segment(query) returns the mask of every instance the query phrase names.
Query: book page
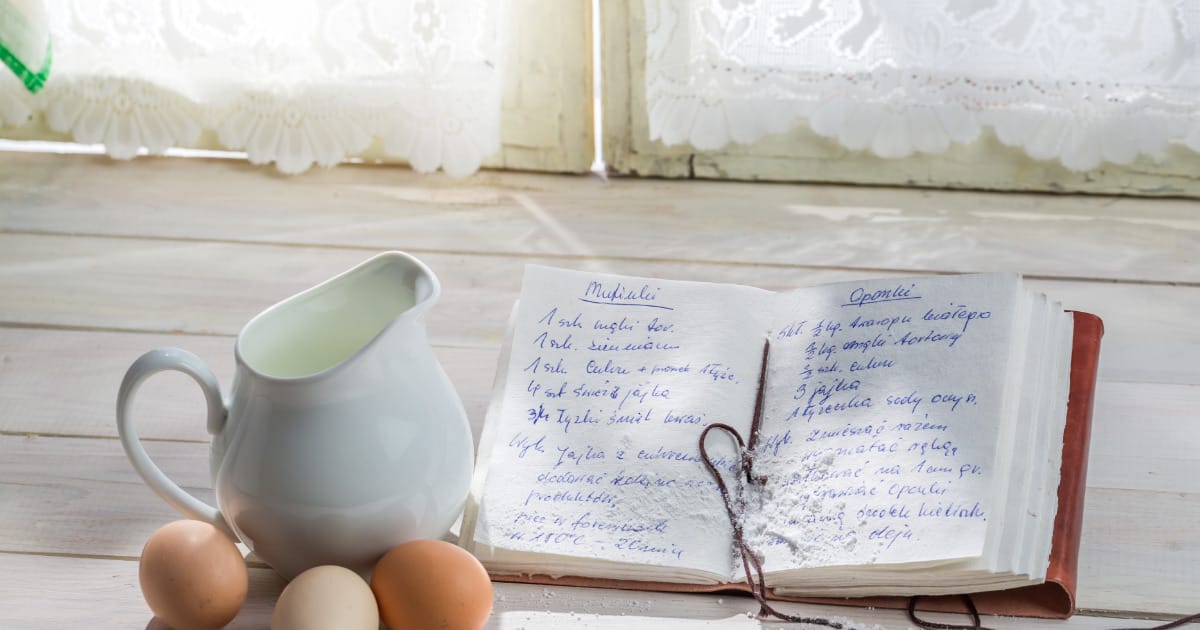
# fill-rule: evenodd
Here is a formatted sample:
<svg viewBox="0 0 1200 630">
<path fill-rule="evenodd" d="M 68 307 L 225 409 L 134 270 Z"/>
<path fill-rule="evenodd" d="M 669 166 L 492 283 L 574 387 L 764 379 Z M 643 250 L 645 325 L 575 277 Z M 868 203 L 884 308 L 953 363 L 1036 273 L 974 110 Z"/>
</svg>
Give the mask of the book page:
<svg viewBox="0 0 1200 630">
<path fill-rule="evenodd" d="M 625 277 L 531 266 L 527 268 L 518 308 L 499 417 L 488 417 L 495 430 L 474 537 L 476 542 L 498 549 L 664 567 L 687 567 L 726 576 L 731 572 L 730 527 L 718 490 L 698 456 L 698 437 L 708 423 L 725 422 L 747 431 L 758 387 L 767 292 L 747 287 Z M 728 471 L 736 465 L 733 450 L 714 443 L 717 464 Z"/>
<path fill-rule="evenodd" d="M 925 562 L 976 557 L 983 551 L 990 516 L 996 511 L 993 489 L 994 472 L 996 435 L 1004 414 L 1013 406 L 1003 400 L 1019 278 L 1010 274 L 883 280 L 839 284 L 779 294 L 774 305 L 764 416 L 756 467 L 770 479 L 761 494 L 761 508 L 748 517 L 747 530 L 751 546 L 765 556 L 767 571 L 848 565 Z"/>
</svg>

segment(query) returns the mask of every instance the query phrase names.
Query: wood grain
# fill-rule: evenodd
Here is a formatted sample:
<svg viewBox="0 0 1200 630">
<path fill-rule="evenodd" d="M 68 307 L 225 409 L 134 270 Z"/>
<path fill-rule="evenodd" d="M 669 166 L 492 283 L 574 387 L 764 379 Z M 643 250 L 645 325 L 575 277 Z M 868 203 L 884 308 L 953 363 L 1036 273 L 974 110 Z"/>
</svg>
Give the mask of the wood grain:
<svg viewBox="0 0 1200 630">
<path fill-rule="evenodd" d="M 49 628 L 92 628 L 169 630 L 165 624 L 155 618 L 142 598 L 138 581 L 138 563 L 132 560 L 39 556 L 0 553 L 0 574 L 23 577 L 9 580 L 0 592 L 0 627 L 16 630 L 29 630 Z M 273 571 L 263 568 L 250 568 L 248 597 L 238 616 L 227 628 L 269 628 L 271 611 L 284 583 Z"/>
<path fill-rule="evenodd" d="M 0 324 L 109 329 L 151 332 L 233 335 L 258 312 L 277 301 L 324 280 L 364 260 L 370 253 L 352 249 L 207 242 L 181 242 L 125 238 L 104 238 L 0 233 L 0 293 L 7 298 L 0 306 Z M 559 265 L 588 270 L 679 279 L 747 284 L 777 290 L 836 281 L 903 275 L 895 272 L 830 269 L 797 269 L 787 267 L 592 258 L 568 261 L 553 258 L 431 253 L 421 256 L 440 276 L 444 295 L 426 319 L 433 341 L 445 346 L 498 348 L 510 308 L 519 291 L 523 266 L 529 263 Z M 1200 327 L 1191 325 L 1192 313 L 1200 312 L 1200 287 L 1030 279 L 1029 285 L 1063 302 L 1063 306 L 1100 314 L 1106 327 L 1101 376 L 1113 380 L 1200 384 L 1200 372 L 1191 357 L 1200 356 Z"/>
<path fill-rule="evenodd" d="M 1078 601 L 1088 609 L 1158 617 L 1200 610 L 1200 546 L 1194 534 L 1200 513 L 1200 367 L 1200 330 L 1192 321 L 1200 307 L 1199 226 L 1194 202 L 1056 197 L 854 188 L 628 181 L 486 173 L 462 182 L 378 168 L 336 169 L 284 180 L 226 161 L 140 160 L 129 166 L 81 156 L 0 157 L 0 576 L 20 575 L 0 588 L 0 628 L 89 627 L 154 627 L 136 589 L 136 556 L 151 531 L 177 516 L 139 481 L 114 436 L 114 393 L 127 365 L 143 351 L 163 344 L 189 348 L 210 363 L 227 388 L 232 379 L 234 337 L 243 324 L 265 307 L 390 247 L 414 250 L 440 274 L 445 295 L 427 318 L 437 354 L 461 393 L 476 432 L 482 421 L 503 329 L 526 263 L 784 289 L 839 280 L 990 269 L 1018 270 L 1037 276 L 1028 283 L 1071 307 L 1098 313 L 1106 322 L 1095 414 Z M 493 628 L 771 627 L 743 615 L 754 606 L 746 599 L 498 584 Z M 141 390 L 135 410 L 149 451 L 169 474 L 205 500 L 212 500 L 199 393 L 187 378 L 165 373 Z M 270 571 L 255 564 L 251 602 L 233 627 L 265 627 L 280 584 Z M 1145 625 L 1078 615 L 1067 622 L 989 619 L 996 628 L 1103 628 Z M 908 627 L 893 611 L 805 608 L 889 627 Z"/>
<path fill-rule="evenodd" d="M 1200 469 L 1200 387 L 1142 383 L 1127 383 L 1100 381 L 1097 387 L 1094 410 L 1088 474 L 1089 486 L 1163 492 L 1195 492 L 1200 489 L 1196 474 Z M 1194 576 L 1200 581 L 1200 572 Z"/>
<path fill-rule="evenodd" d="M 199 355 L 213 370 L 227 394 L 232 383 L 234 369 L 233 336 L 175 335 L 0 327 L 0 410 L 0 432 L 109 437 L 115 437 L 115 406 L 117 389 L 127 368 L 140 354 L 153 348 L 167 346 L 180 347 Z M 151 439 L 208 442 L 209 437 L 204 427 L 204 400 L 193 380 L 175 371 L 160 374 L 139 390 L 134 400 L 134 416 L 140 436 Z M 498 349 L 438 347 L 434 349 L 460 394 L 477 439 L 495 374 Z"/>
<path fill-rule="evenodd" d="M 145 540 L 156 528 L 178 517 L 135 476 L 117 440 L 0 436 L 0 488 L 6 508 L 0 513 L 0 551 L 31 553 L 62 553 L 134 559 Z M 1200 566 L 1200 541 L 1191 535 L 1193 524 L 1200 521 L 1200 479 L 1192 478 L 1184 488 L 1165 490 L 1148 482 L 1136 490 L 1106 488 L 1090 483 L 1086 499 L 1084 536 L 1081 545 L 1079 604 L 1083 608 L 1160 613 L 1183 613 L 1194 607 L 1196 566 Z M 170 476 L 202 500 L 211 502 L 207 444 L 188 442 L 154 442 L 147 445 L 151 455 Z M 1103 458 L 1092 462 L 1103 468 L 1112 464 Z"/>
<path fill-rule="evenodd" d="M 145 605 L 138 586 L 137 563 L 131 560 L 53 557 L 0 553 L 0 574 L 24 576 L 19 580 L 11 580 L 0 593 L 0 627 L 15 630 L 41 630 L 48 627 L 75 628 L 134 628 L 150 630 L 166 630 Z M 649 593 L 579 588 L 557 588 L 552 591 L 538 585 L 494 584 L 494 609 L 486 630 L 556 630 L 569 627 L 622 630 L 637 626 L 660 628 L 718 628 L 724 630 L 749 630 L 767 628 L 796 628 L 792 625 L 761 622 L 747 615 L 757 607 L 749 597 Z M 247 602 L 227 630 L 265 629 L 283 581 L 268 569 L 251 568 Z M 853 628 L 904 627 L 902 612 L 841 607 L 780 604 L 779 608 L 792 614 L 823 615 L 849 621 Z M 1081 616 L 1063 622 L 986 617 L 986 625 L 999 629 L 1045 630 L 1049 629 L 1090 630 L 1112 627 L 1114 620 Z M 928 619 L 945 623 L 963 623 L 959 616 L 929 614 Z M 98 604 L 104 613 L 98 616 Z"/>
<path fill-rule="evenodd" d="M 121 377 L 131 361 L 148 348 L 169 345 L 186 347 L 208 362 L 226 388 L 232 382 L 233 362 L 231 337 L 47 330 L 20 328 L 0 328 L 0 408 L 7 410 L 0 418 L 0 433 L 23 434 L 115 437 L 114 402 Z M 1167 491 L 1200 492 L 1192 472 L 1200 469 L 1200 418 L 1193 414 L 1200 406 L 1200 386 L 1100 381 L 1096 396 L 1089 483 L 1097 487 Z M 192 381 L 181 374 L 165 373 L 140 390 L 134 406 L 140 434 L 146 439 L 209 442 L 203 425 L 203 399 Z M 464 402 L 477 441 L 497 364 L 497 349 L 436 347 L 439 358 Z M 64 383 L 70 383 L 70 395 L 64 395 Z"/>
<path fill-rule="evenodd" d="M 295 178 L 272 178 L 235 161 L 147 159 L 125 168 L 100 157 L 0 154 L 0 192 L 1 228 L 18 231 L 339 246 L 355 248 L 579 257 L 583 256 L 940 272 L 1007 270 L 1031 275 L 1168 282 L 1200 282 L 1195 252 L 1200 250 L 1200 219 L 1195 201 L 938 191 L 839 186 L 753 185 L 738 183 L 549 177 L 538 175 L 482 173 L 465 180 L 423 176 L 402 170 L 365 167 L 315 171 Z M 125 188 L 121 196 L 105 194 L 115 186 Z"/>
</svg>

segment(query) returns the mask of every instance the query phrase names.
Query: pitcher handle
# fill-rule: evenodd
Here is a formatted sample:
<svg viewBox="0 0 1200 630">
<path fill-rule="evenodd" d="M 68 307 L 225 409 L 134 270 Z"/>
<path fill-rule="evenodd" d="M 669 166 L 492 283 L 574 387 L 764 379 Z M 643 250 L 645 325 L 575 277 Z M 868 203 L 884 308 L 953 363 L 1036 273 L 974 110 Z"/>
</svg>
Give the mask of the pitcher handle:
<svg viewBox="0 0 1200 630">
<path fill-rule="evenodd" d="M 227 409 L 221 397 L 217 378 L 199 356 L 178 348 L 159 348 L 145 353 L 130 366 L 120 386 L 116 405 L 117 427 L 122 445 L 135 470 L 152 490 L 178 512 L 187 517 L 209 523 L 226 533 L 234 540 L 238 540 L 219 510 L 192 496 L 164 474 L 150 458 L 142 445 L 132 421 L 130 410 L 133 396 L 144 380 L 161 371 L 174 370 L 187 374 L 201 387 L 207 403 L 207 431 L 214 436 L 221 431 L 226 421 Z"/>
</svg>

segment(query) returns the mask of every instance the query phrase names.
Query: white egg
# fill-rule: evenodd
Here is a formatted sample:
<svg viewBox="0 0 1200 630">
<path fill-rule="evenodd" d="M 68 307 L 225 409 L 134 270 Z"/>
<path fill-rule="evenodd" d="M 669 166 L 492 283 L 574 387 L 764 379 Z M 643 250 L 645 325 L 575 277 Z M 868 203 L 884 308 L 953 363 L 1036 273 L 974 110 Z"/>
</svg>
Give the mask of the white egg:
<svg viewBox="0 0 1200 630">
<path fill-rule="evenodd" d="M 355 572 L 339 566 L 326 565 L 308 569 L 296 577 L 285 587 L 274 608 L 271 625 L 271 630 L 377 630 L 379 626 L 379 613 L 375 598 L 368 584 Z"/>
</svg>

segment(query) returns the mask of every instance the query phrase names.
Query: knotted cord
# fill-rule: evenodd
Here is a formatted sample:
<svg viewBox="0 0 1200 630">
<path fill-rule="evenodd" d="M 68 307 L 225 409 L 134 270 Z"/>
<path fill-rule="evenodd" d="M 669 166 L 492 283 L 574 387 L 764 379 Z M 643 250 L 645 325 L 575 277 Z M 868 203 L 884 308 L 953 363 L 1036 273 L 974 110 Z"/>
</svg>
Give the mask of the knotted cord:
<svg viewBox="0 0 1200 630">
<path fill-rule="evenodd" d="M 745 541 L 742 516 L 745 512 L 745 489 L 750 486 L 761 488 L 767 481 L 767 477 L 755 474 L 753 464 L 762 418 L 769 344 L 768 339 L 764 344 L 754 411 L 748 443 L 735 428 L 725 423 L 715 422 L 706 426 L 699 437 L 699 448 L 701 459 L 718 486 L 733 532 L 733 542 L 741 557 L 747 583 L 753 596 L 760 606 L 758 618 L 772 617 L 785 621 L 824 626 L 838 630 L 843 630 L 846 625 L 821 617 L 805 617 L 781 612 L 768 604 L 762 560 Z M 712 430 L 722 430 L 737 442 L 738 454 L 734 478 L 738 482 L 736 496 L 731 493 L 720 472 L 707 452 L 706 439 Z M 960 596 L 972 621 L 971 625 L 947 624 L 929 621 L 916 616 L 916 607 L 920 596 L 909 597 L 906 614 L 912 623 L 925 630 L 992 630 L 981 625 L 981 617 L 970 595 L 964 594 Z M 1147 628 L 1122 628 L 1114 630 L 1167 630 L 1200 621 L 1200 613 L 1160 625 Z"/>
<path fill-rule="evenodd" d="M 769 342 L 764 341 L 758 388 L 748 444 L 734 427 L 724 423 L 713 423 L 705 427 L 699 438 L 699 447 L 701 459 L 715 480 L 722 497 L 727 514 L 732 526 L 734 543 L 741 557 L 747 583 L 753 596 L 760 605 L 759 618 L 773 617 L 786 621 L 825 626 L 837 630 L 842 630 L 845 626 L 841 623 L 820 617 L 808 617 L 786 614 L 775 609 L 767 602 L 764 573 L 761 559 L 745 541 L 741 515 L 745 512 L 745 489 L 747 485 L 761 487 L 767 479 L 753 472 L 754 452 L 757 442 L 762 415 Z M 736 500 L 731 493 L 720 472 L 709 456 L 706 445 L 706 437 L 713 429 L 725 431 L 736 441 L 739 453 L 735 473 L 737 484 Z M 745 482 L 741 479 L 744 471 Z"/>
</svg>

